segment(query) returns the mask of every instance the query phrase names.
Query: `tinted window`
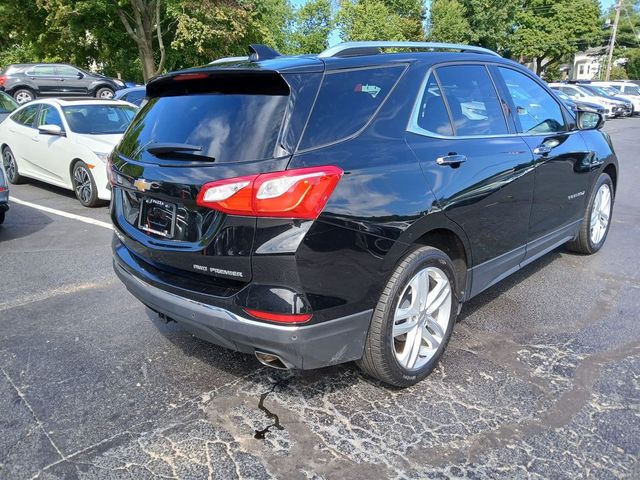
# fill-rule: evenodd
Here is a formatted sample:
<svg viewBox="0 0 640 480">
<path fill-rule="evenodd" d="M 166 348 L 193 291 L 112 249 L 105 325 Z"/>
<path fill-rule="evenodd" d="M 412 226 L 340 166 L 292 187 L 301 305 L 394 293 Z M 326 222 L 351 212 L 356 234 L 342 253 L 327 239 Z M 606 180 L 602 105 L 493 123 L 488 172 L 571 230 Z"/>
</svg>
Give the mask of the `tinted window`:
<svg viewBox="0 0 640 480">
<path fill-rule="evenodd" d="M 640 87 L 636 86 L 626 85 L 623 88 L 624 94 L 629 95 L 640 95 Z"/>
<path fill-rule="evenodd" d="M 17 108 L 18 108 L 18 104 L 8 95 L 0 92 L 0 113 L 7 113 L 11 112 Z"/>
<path fill-rule="evenodd" d="M 56 67 L 56 71 L 58 75 L 69 77 L 76 77 L 79 72 L 78 70 L 70 66 L 61 65 Z"/>
<path fill-rule="evenodd" d="M 521 73 L 511 69 L 498 67 L 515 106 L 516 120 L 520 124 L 522 133 L 542 133 L 557 132 L 566 130 L 565 122 L 560 105 L 555 100 L 544 88 L 532 79 Z"/>
<path fill-rule="evenodd" d="M 498 135 L 509 133 L 501 105 L 492 81 L 486 68 L 480 65 L 459 65 L 438 68 L 436 72 L 452 117 L 455 136 Z"/>
<path fill-rule="evenodd" d="M 448 136 L 453 135 L 453 131 L 448 113 L 441 92 L 434 75 L 430 75 L 425 87 L 418 110 L 414 114 L 414 123 L 421 129 L 440 135 Z"/>
<path fill-rule="evenodd" d="M 136 105 L 140 105 L 145 95 L 145 90 L 140 90 L 142 91 L 136 91 L 128 92 L 130 93 L 124 95 L 122 99 L 123 100 L 127 101 Z"/>
<path fill-rule="evenodd" d="M 64 130 L 64 125 L 61 117 L 58 111 L 55 107 L 48 105 L 42 107 L 39 118 L 38 126 L 43 125 L 56 125 Z"/>
<path fill-rule="evenodd" d="M 139 157 L 143 153 L 144 146 L 154 143 L 180 143 L 201 146 L 202 150 L 197 153 L 214 159 L 218 162 L 231 162 L 266 159 L 274 157 L 288 99 L 287 95 L 231 94 L 195 94 L 152 98 L 140 111 L 121 145 L 120 151 L 125 155 Z"/>
<path fill-rule="evenodd" d="M 15 113 L 11 118 L 18 123 L 27 126 L 32 127 L 35 118 L 37 113 L 38 113 L 39 105 L 31 105 Z"/>
<path fill-rule="evenodd" d="M 70 129 L 74 132 L 84 134 L 118 134 L 124 132 L 133 118 L 136 112 L 136 108 L 120 105 L 73 105 L 62 107 L 63 112 Z"/>
<path fill-rule="evenodd" d="M 55 71 L 54 66 L 50 65 L 42 65 L 40 66 L 36 66 L 29 71 L 28 70 L 27 75 L 36 76 L 51 76 L 55 75 Z"/>
<path fill-rule="evenodd" d="M 300 146 L 301 150 L 329 144 L 348 137 L 354 134 L 364 127 L 388 95 L 404 70 L 405 66 L 394 66 L 392 67 L 372 68 L 333 72 L 326 74 L 320 89 L 315 105 L 308 122 Z"/>
</svg>

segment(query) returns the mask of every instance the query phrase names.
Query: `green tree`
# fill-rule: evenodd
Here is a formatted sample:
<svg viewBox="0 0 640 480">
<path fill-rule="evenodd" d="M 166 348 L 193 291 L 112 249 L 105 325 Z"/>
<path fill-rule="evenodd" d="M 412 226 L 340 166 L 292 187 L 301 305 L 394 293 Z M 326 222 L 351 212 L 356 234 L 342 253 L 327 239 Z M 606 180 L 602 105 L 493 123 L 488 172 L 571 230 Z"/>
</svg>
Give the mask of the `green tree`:
<svg viewBox="0 0 640 480">
<path fill-rule="evenodd" d="M 463 43 L 472 43 L 477 41 L 477 36 L 471 29 L 467 16 L 466 8 L 457 0 L 433 0 L 430 8 L 429 17 L 428 40 L 438 42 Z"/>
<path fill-rule="evenodd" d="M 523 60 L 534 61 L 536 73 L 541 74 L 545 68 L 553 67 L 574 53 L 589 46 L 599 44 L 602 38 L 599 5 L 597 0 L 532 0 L 527 5 L 516 17 L 516 27 L 512 40 L 512 52 Z"/>
<path fill-rule="evenodd" d="M 295 12 L 295 25 L 291 37 L 293 52 L 298 54 L 319 53 L 328 47 L 329 41 L 329 36 L 333 28 L 332 7 L 330 0 L 310 0 Z"/>
<path fill-rule="evenodd" d="M 510 53 L 510 48 L 512 44 L 512 38 L 516 24 L 515 19 L 517 14 L 523 7 L 523 2 L 520 0 L 459 0 L 465 9 L 470 28 L 473 33 L 474 39 L 474 43 L 499 52 L 508 56 Z"/>
<path fill-rule="evenodd" d="M 423 21 L 425 16 L 422 1 L 400 0 L 343 0 L 340 4 L 340 8 L 336 17 L 336 22 L 339 29 L 341 39 L 345 41 L 356 40 L 420 40 L 424 39 Z"/>
</svg>

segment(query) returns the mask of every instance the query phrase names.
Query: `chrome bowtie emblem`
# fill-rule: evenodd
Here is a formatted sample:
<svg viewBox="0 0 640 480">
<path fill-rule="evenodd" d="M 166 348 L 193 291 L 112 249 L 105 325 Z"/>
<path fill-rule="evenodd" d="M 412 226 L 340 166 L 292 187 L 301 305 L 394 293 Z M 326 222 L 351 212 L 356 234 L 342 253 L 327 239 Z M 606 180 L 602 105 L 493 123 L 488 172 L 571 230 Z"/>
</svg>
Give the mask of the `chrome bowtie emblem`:
<svg viewBox="0 0 640 480">
<path fill-rule="evenodd" d="M 155 188 L 159 186 L 157 182 L 150 182 L 142 178 L 138 179 L 137 179 L 133 182 L 133 186 L 138 190 L 142 192 L 145 192 L 153 188 Z"/>
</svg>

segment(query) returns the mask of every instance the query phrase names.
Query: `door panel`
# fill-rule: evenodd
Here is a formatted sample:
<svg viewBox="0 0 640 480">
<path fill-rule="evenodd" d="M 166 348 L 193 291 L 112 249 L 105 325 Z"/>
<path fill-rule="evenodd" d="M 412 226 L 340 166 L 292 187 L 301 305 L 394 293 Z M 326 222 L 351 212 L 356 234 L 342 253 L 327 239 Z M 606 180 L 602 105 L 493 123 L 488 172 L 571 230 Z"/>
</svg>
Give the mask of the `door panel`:
<svg viewBox="0 0 640 480">
<path fill-rule="evenodd" d="M 40 95 L 53 95 L 61 93 L 61 78 L 57 73 L 53 65 L 36 65 L 25 74 L 34 82 L 38 89 Z"/>
<path fill-rule="evenodd" d="M 63 94 L 68 95 L 86 95 L 88 91 L 87 88 L 88 82 L 83 73 L 83 78 L 78 78 L 78 74 L 82 74 L 80 71 L 70 66 L 64 65 L 56 66 L 56 70 L 60 76 L 61 80 Z"/>
<path fill-rule="evenodd" d="M 472 287 L 466 298 L 473 296 L 518 268 L 525 254 L 525 248 L 528 238 L 528 226 L 534 187 L 533 156 L 525 141 L 514 133 L 503 113 L 503 107 L 486 68 L 482 65 L 457 65 L 437 68 L 425 84 L 411 121 L 407 141 L 420 162 L 427 184 L 446 216 L 458 224 L 466 232 L 472 251 Z"/>
<path fill-rule="evenodd" d="M 43 134 L 36 129 L 33 138 L 34 161 L 41 171 L 42 175 L 47 177 L 50 181 L 67 186 L 71 186 L 69 168 L 69 144 L 70 140 L 66 137 L 62 136 Z M 59 125 L 64 132 L 65 126 L 62 120 L 61 115 L 57 108 L 51 105 L 44 105 L 40 112 L 38 121 L 38 125 Z"/>
<path fill-rule="evenodd" d="M 555 97 L 534 78 L 520 71 L 506 67 L 495 67 L 494 74 L 505 93 L 517 129 L 523 134 L 523 138 L 534 156 L 535 178 L 535 186 L 529 228 L 529 240 L 531 244 L 527 252 L 527 259 L 536 256 L 541 252 L 566 238 L 567 227 L 579 221 L 584 213 L 590 176 L 590 162 L 592 157 L 580 133 Z"/>
</svg>

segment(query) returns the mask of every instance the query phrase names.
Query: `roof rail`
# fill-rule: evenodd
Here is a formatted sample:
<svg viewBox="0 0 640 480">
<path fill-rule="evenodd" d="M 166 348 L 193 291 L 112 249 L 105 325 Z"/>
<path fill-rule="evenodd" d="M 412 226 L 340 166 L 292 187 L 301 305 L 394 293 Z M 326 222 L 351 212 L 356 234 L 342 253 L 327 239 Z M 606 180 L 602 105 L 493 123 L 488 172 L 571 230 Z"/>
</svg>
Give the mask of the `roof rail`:
<svg viewBox="0 0 640 480">
<path fill-rule="evenodd" d="M 392 41 L 354 41 L 341 43 L 325 50 L 319 54 L 319 58 L 340 57 L 366 55 L 381 53 L 381 49 L 386 48 L 407 48 L 418 49 L 441 50 L 459 50 L 463 52 L 469 52 L 501 56 L 497 53 L 487 48 L 468 45 L 433 42 Z"/>
</svg>

